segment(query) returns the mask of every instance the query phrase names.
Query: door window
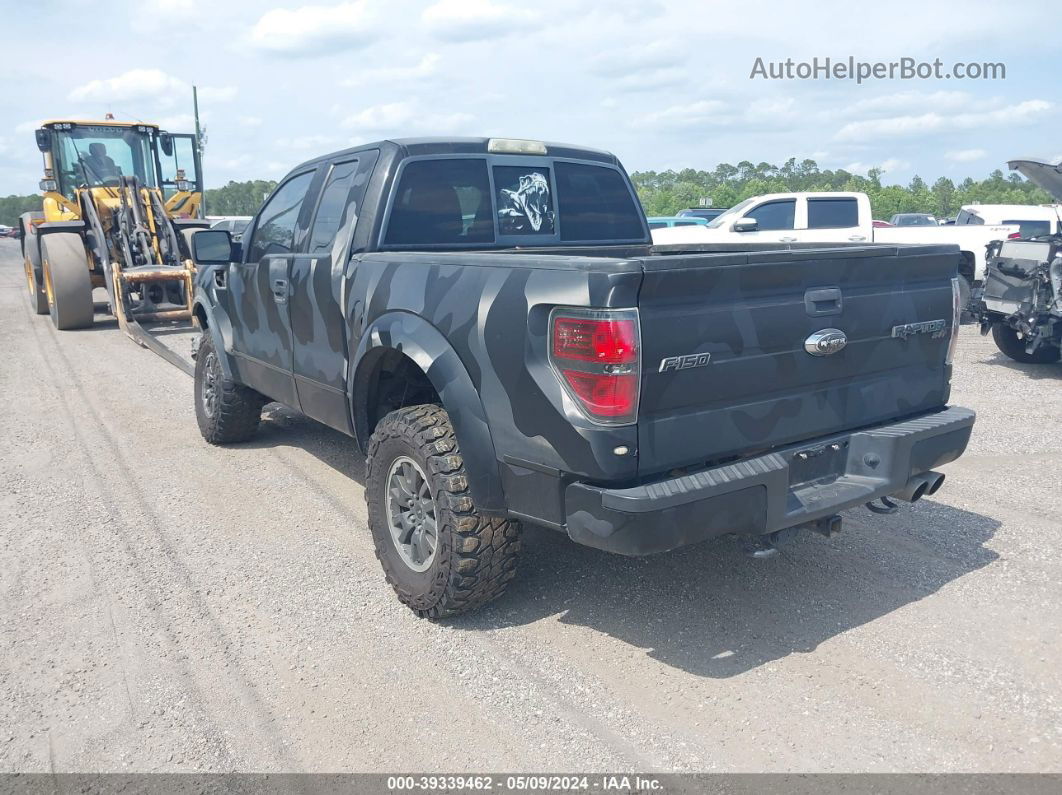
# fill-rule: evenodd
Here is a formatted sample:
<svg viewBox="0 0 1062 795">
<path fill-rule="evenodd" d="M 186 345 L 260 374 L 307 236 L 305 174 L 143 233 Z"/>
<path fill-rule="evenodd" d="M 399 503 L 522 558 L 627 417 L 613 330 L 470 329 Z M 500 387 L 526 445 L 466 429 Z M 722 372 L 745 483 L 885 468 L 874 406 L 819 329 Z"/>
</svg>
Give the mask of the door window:
<svg viewBox="0 0 1062 795">
<path fill-rule="evenodd" d="M 858 226 L 858 215 L 857 200 L 853 198 L 822 198 L 820 199 L 808 199 L 808 229 L 850 228 Z"/>
<path fill-rule="evenodd" d="M 795 199 L 768 202 L 760 205 L 745 214 L 745 217 L 757 219 L 758 224 L 758 231 L 783 230 L 790 230 L 794 229 Z"/>
<path fill-rule="evenodd" d="M 323 191 L 312 227 L 309 248 L 309 254 L 322 255 L 329 253 L 338 231 L 343 222 L 349 204 L 348 199 L 358 166 L 358 160 L 336 164 L 332 169 Z"/>
<path fill-rule="evenodd" d="M 278 254 L 286 254 L 292 251 L 295 228 L 306 193 L 313 175 L 312 171 L 295 176 L 278 189 L 259 213 L 258 219 L 248 251 L 246 262 L 257 262 L 264 256 Z"/>
</svg>

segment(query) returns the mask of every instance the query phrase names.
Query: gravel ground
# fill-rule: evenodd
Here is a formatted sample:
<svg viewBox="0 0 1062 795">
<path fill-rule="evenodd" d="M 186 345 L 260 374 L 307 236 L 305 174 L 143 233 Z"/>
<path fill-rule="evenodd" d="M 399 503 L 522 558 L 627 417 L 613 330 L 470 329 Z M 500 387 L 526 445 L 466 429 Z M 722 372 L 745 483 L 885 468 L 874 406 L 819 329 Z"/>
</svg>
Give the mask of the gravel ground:
<svg viewBox="0 0 1062 795">
<path fill-rule="evenodd" d="M 0 645 L 0 771 L 490 771 L 638 769 L 664 771 L 1062 771 L 1062 474 L 1059 366 L 1017 366 L 969 327 L 962 331 L 952 400 L 980 413 L 970 451 L 949 467 L 942 492 L 890 517 L 849 510 L 840 536 L 801 538 L 775 559 L 751 560 L 729 539 L 647 559 L 623 559 L 574 545 L 559 533 L 529 528 L 521 573 L 506 598 L 472 616 L 439 625 L 417 619 L 394 599 L 373 554 L 362 495 L 363 461 L 347 438 L 285 410 L 271 410 L 256 441 L 220 450 L 202 443 L 194 422 L 191 379 L 125 338 L 105 315 L 88 331 L 56 333 L 47 318 L 30 315 L 15 241 L 0 241 L 0 384 L 10 410 L 0 419 Z"/>
</svg>

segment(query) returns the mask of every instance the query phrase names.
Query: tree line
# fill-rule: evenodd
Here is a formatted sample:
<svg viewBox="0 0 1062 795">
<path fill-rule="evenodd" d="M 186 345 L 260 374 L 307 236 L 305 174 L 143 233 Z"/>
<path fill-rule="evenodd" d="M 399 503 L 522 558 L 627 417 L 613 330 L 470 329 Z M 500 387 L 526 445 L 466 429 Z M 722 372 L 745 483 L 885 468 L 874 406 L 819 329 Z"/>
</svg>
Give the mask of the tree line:
<svg viewBox="0 0 1062 795">
<path fill-rule="evenodd" d="M 843 170 L 821 170 L 814 160 L 790 158 L 781 166 L 743 161 L 736 165 L 720 164 L 712 171 L 691 169 L 634 172 L 631 176 L 646 215 L 672 215 L 684 208 L 698 206 L 703 198 L 708 198 L 713 207 L 729 207 L 751 196 L 775 192 L 804 191 L 858 191 L 868 194 L 875 218 L 886 219 L 899 212 L 925 212 L 941 217 L 953 216 L 963 204 L 1039 204 L 1052 202 L 1050 195 L 1015 173 L 1005 176 L 998 168 L 985 179 L 977 181 L 968 177 L 957 184 L 947 177 L 938 178 L 931 186 L 917 175 L 906 185 L 881 185 L 879 170 L 870 170 L 866 176 Z M 251 180 L 242 182 L 231 181 L 223 187 L 206 190 L 204 198 L 209 215 L 253 215 L 277 183 L 269 180 Z M 0 224 L 15 226 L 20 213 L 41 208 L 40 195 L 19 196 L 0 197 Z"/>
<path fill-rule="evenodd" d="M 1014 172 L 1005 177 L 1001 170 L 995 170 L 985 179 L 978 181 L 968 177 L 957 184 L 947 177 L 940 177 L 930 186 L 917 175 L 906 185 L 881 185 L 881 170 L 871 169 L 866 176 L 843 170 L 821 170 L 814 160 L 789 158 L 782 166 L 744 161 L 735 165 L 721 164 L 711 171 L 693 169 L 634 172 L 631 177 L 647 215 L 673 215 L 683 208 L 696 207 L 705 197 L 713 207 L 728 208 L 749 197 L 769 193 L 800 191 L 859 191 L 869 196 L 874 217 L 886 220 L 895 213 L 908 212 L 930 213 L 940 217 L 952 217 L 965 204 L 1039 204 L 1053 202 L 1052 196 Z"/>
</svg>

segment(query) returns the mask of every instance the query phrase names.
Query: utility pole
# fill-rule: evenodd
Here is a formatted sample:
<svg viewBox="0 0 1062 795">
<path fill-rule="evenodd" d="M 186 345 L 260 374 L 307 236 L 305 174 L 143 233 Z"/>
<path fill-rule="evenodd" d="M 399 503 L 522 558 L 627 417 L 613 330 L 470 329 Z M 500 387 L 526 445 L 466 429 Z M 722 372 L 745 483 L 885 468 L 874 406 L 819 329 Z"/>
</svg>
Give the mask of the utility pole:
<svg viewBox="0 0 1062 795">
<path fill-rule="evenodd" d="M 197 93 L 197 88 L 193 83 L 193 101 L 195 132 L 195 144 L 197 151 L 199 161 L 200 173 L 200 178 L 202 178 L 202 164 L 204 149 L 200 124 Z M 205 184 L 204 189 L 200 204 L 200 217 L 206 217 L 206 211 Z"/>
</svg>

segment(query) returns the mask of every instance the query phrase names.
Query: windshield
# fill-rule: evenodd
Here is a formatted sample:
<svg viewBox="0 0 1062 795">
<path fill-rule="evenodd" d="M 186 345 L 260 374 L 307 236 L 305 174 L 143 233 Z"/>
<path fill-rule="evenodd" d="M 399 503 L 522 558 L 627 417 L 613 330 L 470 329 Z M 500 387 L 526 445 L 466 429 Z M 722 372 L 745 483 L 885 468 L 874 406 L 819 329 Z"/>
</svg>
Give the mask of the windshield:
<svg viewBox="0 0 1062 795">
<path fill-rule="evenodd" d="M 708 224 L 708 228 L 717 228 L 733 221 L 747 208 L 753 203 L 754 198 L 749 198 L 730 208 L 713 219 Z"/>
<path fill-rule="evenodd" d="M 135 176 L 145 187 L 157 187 L 156 169 L 149 134 L 130 128 L 101 125 L 78 125 L 69 130 L 56 130 L 57 174 L 62 192 L 69 198 L 73 198 L 75 188 L 79 186 L 116 186 L 121 176 Z"/>
</svg>

